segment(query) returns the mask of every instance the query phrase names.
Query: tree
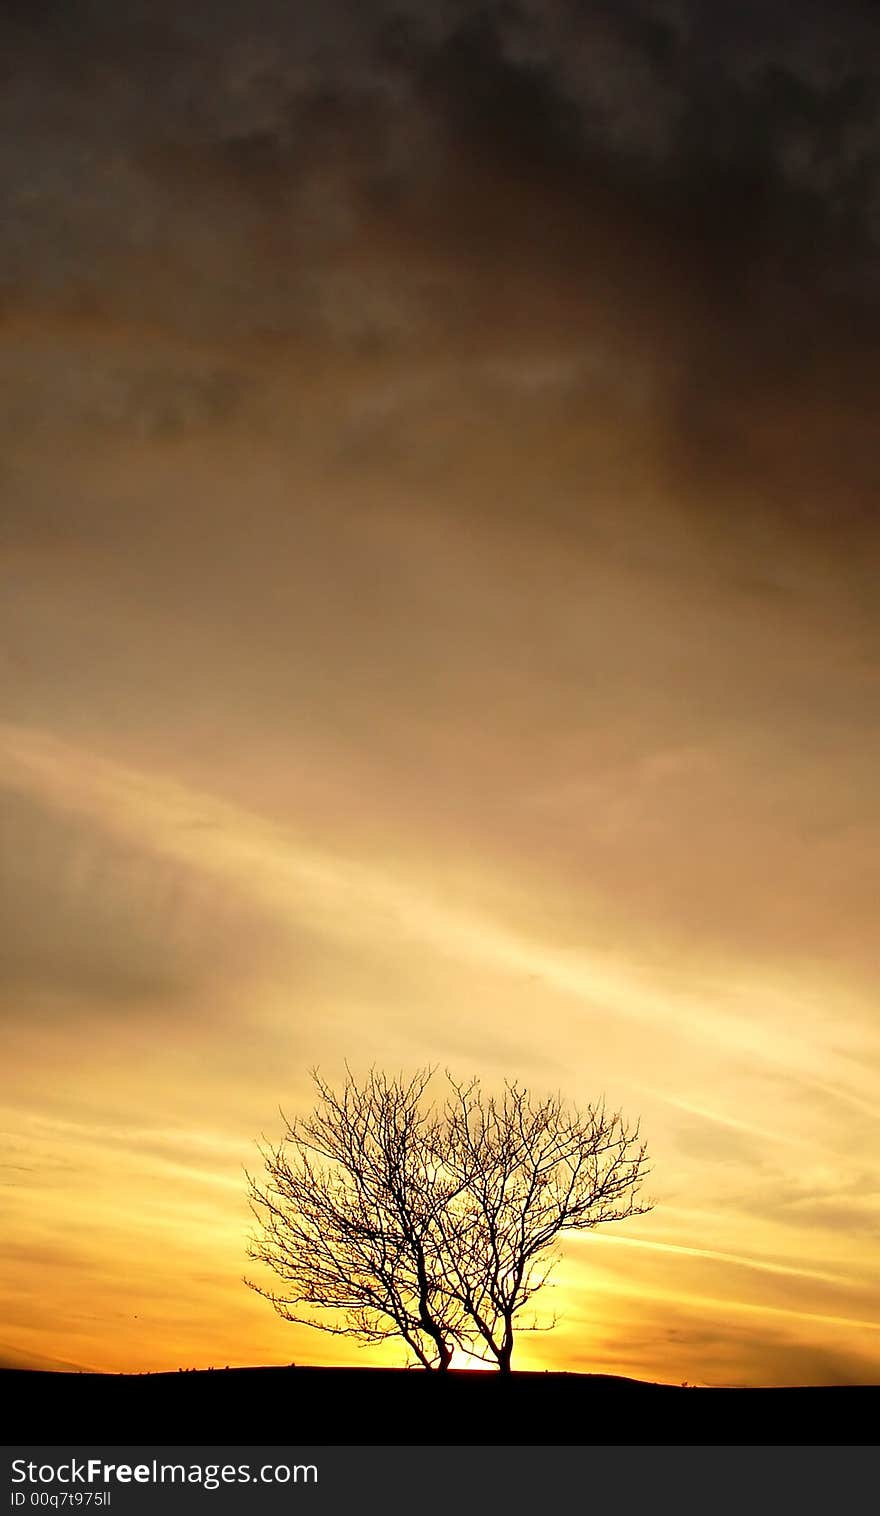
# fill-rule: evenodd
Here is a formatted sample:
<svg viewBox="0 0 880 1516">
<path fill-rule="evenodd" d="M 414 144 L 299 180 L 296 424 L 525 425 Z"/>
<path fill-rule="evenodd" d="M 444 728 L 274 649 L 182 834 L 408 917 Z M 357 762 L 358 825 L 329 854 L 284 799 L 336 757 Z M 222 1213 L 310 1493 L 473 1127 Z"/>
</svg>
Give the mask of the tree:
<svg viewBox="0 0 880 1516">
<path fill-rule="evenodd" d="M 248 1253 L 274 1271 L 284 1286 L 277 1294 L 247 1280 L 285 1319 L 372 1342 L 400 1335 L 426 1369 L 447 1370 L 456 1346 L 510 1371 L 515 1329 L 538 1330 L 536 1317 L 524 1324 L 521 1313 L 549 1278 L 561 1234 L 641 1214 L 651 1207 L 638 1199 L 648 1156 L 637 1129 L 601 1105 L 580 1111 L 556 1096 L 537 1102 L 517 1083 L 506 1084 L 502 1097 L 484 1096 L 479 1081 L 458 1084 L 449 1076 L 450 1095 L 440 1110 L 424 1100 L 433 1071 L 421 1070 L 408 1081 L 372 1072 L 360 1086 L 349 1071 L 340 1095 L 314 1073 L 320 1100 L 309 1118 L 290 1124 L 280 1146 L 261 1148 L 268 1179 L 262 1186 L 248 1175 L 251 1206 L 261 1228 Z"/>
<path fill-rule="evenodd" d="M 465 1312 L 479 1340 L 503 1372 L 510 1372 L 515 1320 L 547 1281 L 558 1256 L 556 1244 L 562 1232 L 588 1229 L 648 1212 L 652 1206 L 638 1197 L 646 1173 L 647 1147 L 640 1139 L 638 1123 L 631 1129 L 618 1111 L 607 1113 L 604 1104 L 581 1111 L 554 1095 L 538 1103 L 517 1083 L 507 1083 L 502 1098 L 484 1097 L 478 1080 L 464 1086 L 450 1080 L 453 1091 L 442 1128 L 443 1157 L 455 1201 L 437 1217 L 444 1233 L 438 1256 L 449 1295 Z M 539 1330 L 536 1317 L 526 1329 Z"/>
<path fill-rule="evenodd" d="M 316 1073 L 312 1074 L 321 1100 L 308 1119 L 287 1123 L 286 1137 L 278 1147 L 261 1147 L 267 1176 L 264 1186 L 247 1175 L 251 1206 L 262 1232 L 250 1244 L 248 1256 L 269 1266 L 284 1284 L 278 1294 L 247 1280 L 285 1319 L 370 1343 L 400 1335 L 426 1369 L 446 1370 L 466 1323 L 466 1312 L 443 1286 L 435 1255 L 438 1215 L 453 1202 L 454 1181 L 437 1170 L 434 1156 L 442 1145 L 433 1113 L 420 1107 L 431 1072 L 424 1069 L 405 1082 L 372 1071 L 361 1086 L 349 1074 L 339 1095 Z"/>
</svg>

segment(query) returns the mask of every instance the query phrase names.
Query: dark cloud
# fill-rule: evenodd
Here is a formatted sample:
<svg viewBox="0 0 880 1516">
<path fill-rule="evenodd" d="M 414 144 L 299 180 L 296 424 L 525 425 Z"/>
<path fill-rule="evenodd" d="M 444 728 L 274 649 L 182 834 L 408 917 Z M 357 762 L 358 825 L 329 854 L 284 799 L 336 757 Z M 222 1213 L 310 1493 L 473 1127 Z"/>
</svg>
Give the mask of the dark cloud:
<svg viewBox="0 0 880 1516">
<path fill-rule="evenodd" d="M 878 133 L 875 20 L 864 7 L 727 6 L 573 5 L 561 0 L 475 7 L 378 6 L 365 13 L 340 3 L 313 15 L 265 1 L 254 9 L 96 4 L 7 12 L 16 70 L 4 101 L 7 205 L 0 268 L 6 311 L 65 309 L 215 347 L 213 372 L 193 375 L 179 354 L 127 383 L 130 394 L 94 400 L 162 439 L 204 423 L 225 427 L 241 383 L 241 344 L 259 341 L 297 366 L 299 383 L 351 359 L 413 367 L 431 352 L 468 366 L 487 353 L 594 355 L 598 373 L 623 362 L 631 385 L 649 386 L 653 426 L 625 411 L 625 387 L 572 380 L 560 421 L 583 437 L 564 488 L 570 493 L 601 447 L 622 490 L 633 427 L 702 532 L 717 522 L 791 520 L 822 549 L 873 538 L 878 477 L 869 396 L 878 323 L 876 275 Z M 438 451 L 450 455 L 468 448 L 467 418 L 455 415 Z M 484 393 L 472 403 L 509 436 L 509 417 L 498 397 Z M 360 431 L 349 457 L 374 456 Z M 17 410 L 30 404 L 25 374 Z"/>
<path fill-rule="evenodd" d="M 369 191 L 391 216 L 436 206 L 437 191 L 445 191 L 449 240 L 497 255 L 498 202 L 516 186 L 552 215 L 536 236 L 535 217 L 521 217 L 511 254 L 553 257 L 560 230 L 587 232 L 597 220 L 617 216 L 621 231 L 660 242 L 728 297 L 734 272 L 744 290 L 762 260 L 806 258 L 817 275 L 833 245 L 837 265 L 858 255 L 857 226 L 870 231 L 871 175 L 877 148 L 869 58 L 860 28 L 837 17 L 837 53 L 828 54 L 822 25 L 774 6 L 777 28 L 731 14 L 706 26 L 698 8 L 675 24 L 650 7 L 548 4 L 439 10 L 429 25 L 422 10 L 378 7 L 357 26 L 346 6 L 329 7 L 317 23 L 264 3 L 244 18 L 219 6 L 206 13 L 91 7 L 56 50 L 50 41 L 24 61 L 51 86 L 38 116 L 26 91 L 6 102 L 25 130 L 25 163 L 31 172 L 41 143 L 51 142 L 55 167 L 62 124 L 75 150 L 68 160 L 108 189 L 108 169 L 126 158 L 207 195 L 221 183 L 230 195 L 261 200 L 267 217 L 286 209 L 314 168 L 335 174 L 337 193 Z M 481 199 L 473 190 L 490 172 L 509 182 Z M 822 228 L 837 228 L 837 241 L 813 247 Z M 94 192 L 87 203 L 91 228 L 96 208 Z"/>
<path fill-rule="evenodd" d="M 6 434 L 20 445 L 24 439 L 45 436 L 48 431 L 69 436 L 89 434 L 98 444 L 137 439 L 170 442 L 214 432 L 236 420 L 254 381 L 225 365 L 159 353 L 152 359 L 146 354 L 120 352 L 102 342 L 92 343 L 81 334 L 72 342 L 35 343 L 36 351 L 20 340 L 8 344 L 6 361 L 0 362 L 0 394 Z"/>
</svg>

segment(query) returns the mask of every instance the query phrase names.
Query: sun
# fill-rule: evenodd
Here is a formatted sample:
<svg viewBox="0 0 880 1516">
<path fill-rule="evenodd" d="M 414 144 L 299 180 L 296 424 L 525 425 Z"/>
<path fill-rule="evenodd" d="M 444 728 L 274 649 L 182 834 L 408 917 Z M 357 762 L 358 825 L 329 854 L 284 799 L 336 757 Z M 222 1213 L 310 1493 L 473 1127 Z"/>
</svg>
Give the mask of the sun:
<svg viewBox="0 0 880 1516">
<path fill-rule="evenodd" d="M 449 1366 L 453 1370 L 480 1371 L 493 1371 L 498 1367 L 494 1364 L 486 1362 L 456 1347 Z"/>
</svg>

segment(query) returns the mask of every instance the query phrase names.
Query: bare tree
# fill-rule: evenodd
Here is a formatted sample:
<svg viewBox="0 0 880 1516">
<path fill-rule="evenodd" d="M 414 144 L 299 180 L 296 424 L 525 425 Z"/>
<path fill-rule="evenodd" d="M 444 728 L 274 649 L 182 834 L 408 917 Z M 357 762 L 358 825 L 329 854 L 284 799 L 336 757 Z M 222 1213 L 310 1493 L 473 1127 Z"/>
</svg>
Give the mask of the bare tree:
<svg viewBox="0 0 880 1516">
<path fill-rule="evenodd" d="M 426 1369 L 447 1370 L 456 1346 L 510 1371 L 515 1329 L 539 1330 L 537 1318 L 525 1322 L 521 1313 L 549 1278 L 559 1235 L 644 1213 L 651 1207 L 638 1199 L 647 1157 L 637 1129 L 601 1106 L 579 1111 L 556 1096 L 537 1102 L 518 1084 L 507 1084 L 502 1097 L 484 1096 L 478 1080 L 460 1085 L 448 1076 L 452 1094 L 441 1111 L 424 1101 L 432 1070 L 421 1070 L 408 1081 L 372 1072 L 360 1086 L 349 1073 L 339 1095 L 315 1073 L 320 1101 L 308 1118 L 289 1124 L 281 1145 L 262 1147 L 267 1179 L 261 1184 L 248 1175 L 251 1205 L 261 1229 L 248 1254 L 274 1271 L 284 1286 L 277 1293 L 247 1280 L 286 1319 L 371 1343 L 400 1335 Z"/>
<path fill-rule="evenodd" d="M 349 1074 L 339 1095 L 316 1074 L 312 1074 L 321 1100 L 309 1118 L 289 1124 L 281 1145 L 261 1148 L 267 1177 L 261 1185 L 248 1174 L 250 1204 L 262 1230 L 249 1247 L 249 1257 L 268 1265 L 283 1283 L 279 1293 L 246 1279 L 246 1284 L 268 1299 L 284 1319 L 372 1343 L 400 1335 L 426 1369 L 447 1369 L 468 1317 L 459 1302 L 444 1288 L 436 1263 L 437 1216 L 452 1200 L 457 1183 L 449 1171 L 439 1172 L 434 1156 L 442 1147 L 434 1114 L 420 1105 L 432 1071 L 423 1069 L 407 1082 L 372 1072 L 360 1087 Z"/>
<path fill-rule="evenodd" d="M 536 1102 L 518 1083 L 507 1084 L 501 1099 L 484 1095 L 477 1079 L 464 1086 L 450 1079 L 453 1090 L 443 1122 L 433 1129 L 440 1134 L 444 1168 L 453 1202 L 436 1218 L 444 1236 L 438 1253 L 446 1290 L 467 1315 L 477 1337 L 502 1372 L 510 1372 L 516 1319 L 546 1282 L 558 1256 L 556 1242 L 563 1232 L 588 1229 L 648 1212 L 652 1205 L 639 1199 L 640 1186 L 647 1172 L 647 1146 L 640 1141 L 638 1124 L 630 1128 L 619 1112 L 607 1112 L 604 1104 L 581 1111 L 555 1096 Z M 525 1329 L 541 1329 L 534 1316 Z"/>
</svg>

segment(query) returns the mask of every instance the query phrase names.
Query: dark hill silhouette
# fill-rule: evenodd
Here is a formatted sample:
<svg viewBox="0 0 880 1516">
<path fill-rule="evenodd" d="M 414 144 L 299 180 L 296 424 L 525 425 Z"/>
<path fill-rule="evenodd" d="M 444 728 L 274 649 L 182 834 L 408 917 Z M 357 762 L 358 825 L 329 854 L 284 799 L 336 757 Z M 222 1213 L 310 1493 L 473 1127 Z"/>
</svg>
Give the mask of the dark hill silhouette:
<svg viewBox="0 0 880 1516">
<path fill-rule="evenodd" d="M 225 1369 L 134 1375 L 75 1374 L 13 1369 L 0 1371 L 6 1441 L 15 1443 L 280 1444 L 806 1444 L 845 1445 L 874 1444 L 880 1422 L 880 1386 L 749 1389 L 679 1387 L 601 1375 L 521 1372 L 505 1378 L 493 1373 L 454 1371 L 446 1375 L 391 1369 L 341 1369 L 292 1367 Z"/>
</svg>

